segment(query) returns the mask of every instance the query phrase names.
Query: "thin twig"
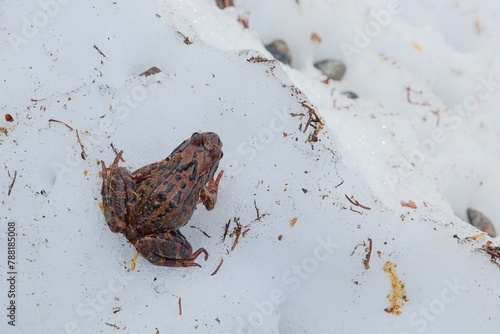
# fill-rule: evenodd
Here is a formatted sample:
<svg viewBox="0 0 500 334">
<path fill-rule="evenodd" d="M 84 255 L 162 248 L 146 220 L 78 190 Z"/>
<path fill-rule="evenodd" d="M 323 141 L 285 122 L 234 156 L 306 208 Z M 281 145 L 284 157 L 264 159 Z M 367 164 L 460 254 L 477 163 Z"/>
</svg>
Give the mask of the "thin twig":
<svg viewBox="0 0 500 334">
<path fill-rule="evenodd" d="M 116 156 L 117 155 L 119 154 L 119 153 L 117 149 L 115 148 L 113 143 L 110 144 L 110 145 L 112 149 Z M 126 160 L 122 157 L 124 156 L 120 156 L 120 161 L 125 162 Z"/>
<path fill-rule="evenodd" d="M 228 231 L 231 221 L 231 219 L 229 219 L 227 223 L 225 225 L 225 229 L 222 240 L 224 242 L 227 235 Z"/>
<path fill-rule="evenodd" d="M 224 261 L 224 259 L 221 259 L 221 260 L 218 266 L 217 266 L 215 270 L 211 275 L 212 276 L 214 276 L 218 272 Z"/>
<path fill-rule="evenodd" d="M 353 250 L 350 255 L 353 256 L 356 251 L 358 247 L 362 246 L 366 247 L 366 243 L 364 242 L 361 244 L 357 244 Z"/>
<path fill-rule="evenodd" d="M 196 229 L 202 233 L 209 238 L 211 238 L 211 236 L 206 233 L 206 232 L 195 226 L 191 226 L 191 225 L 188 227 Z"/>
<path fill-rule="evenodd" d="M 354 205 L 362 208 L 366 210 L 371 210 L 371 208 L 363 205 L 358 202 L 357 200 L 349 198 L 345 193 L 345 196 L 350 203 Z"/>
<path fill-rule="evenodd" d="M 350 206 L 350 210 L 361 215 L 362 215 L 362 212 L 355 210 L 351 207 Z"/>
<path fill-rule="evenodd" d="M 256 200 L 254 198 L 254 206 L 256 211 L 257 217 L 255 220 L 256 221 L 261 221 L 260 211 L 257 206 L 256 204 Z"/>
<path fill-rule="evenodd" d="M 92 46 L 95 48 L 93 49 L 96 49 L 101 56 L 106 58 L 106 56 L 97 46 L 97 45 Z"/>
<path fill-rule="evenodd" d="M 372 250 L 372 245 L 373 243 L 371 238 L 368 238 L 369 244 L 366 255 L 366 257 L 363 261 L 363 263 L 365 267 L 365 269 L 369 269 L 370 267 L 369 263 L 370 261 Z"/>
<path fill-rule="evenodd" d="M 315 110 L 304 101 L 301 102 L 301 103 L 303 107 L 307 108 L 308 109 L 309 117 L 305 127 L 302 132 L 305 133 L 310 125 L 315 129 L 309 137 L 309 141 L 316 142 L 318 141 L 318 135 L 319 133 L 323 128 L 325 124 L 323 119 L 319 116 Z"/>
<path fill-rule="evenodd" d="M 58 120 L 52 119 L 47 120 L 50 122 L 55 122 L 63 124 L 70 130 L 73 131 L 74 129 L 70 126 L 64 122 Z"/>
<path fill-rule="evenodd" d="M 76 132 L 77 139 L 82 151 L 81 152 L 81 156 L 83 160 L 86 160 L 87 155 L 85 151 L 84 147 L 80 139 L 79 134 L 77 129 Z"/>
<path fill-rule="evenodd" d="M 14 174 L 13 179 L 10 185 L 9 184 L 8 192 L 8 196 L 10 196 L 11 192 L 15 182 L 17 175 L 17 169 L 15 172 L 14 170 Z"/>
<path fill-rule="evenodd" d="M 239 224 L 239 219 L 234 218 L 235 222 L 237 225 L 234 230 L 236 237 L 235 235 L 235 239 L 231 248 L 231 250 L 232 252 L 235 248 L 239 240 L 241 233 L 242 228 L 240 222 Z"/>
<path fill-rule="evenodd" d="M 193 44 L 193 43 L 188 36 L 184 35 L 182 32 L 178 31 L 177 32 L 178 34 L 183 37 L 184 40 L 183 41 L 186 45 L 190 45 Z"/>
<path fill-rule="evenodd" d="M 181 297 L 179 297 L 178 301 L 179 311 L 179 315 L 182 315 L 182 308 Z"/>
</svg>

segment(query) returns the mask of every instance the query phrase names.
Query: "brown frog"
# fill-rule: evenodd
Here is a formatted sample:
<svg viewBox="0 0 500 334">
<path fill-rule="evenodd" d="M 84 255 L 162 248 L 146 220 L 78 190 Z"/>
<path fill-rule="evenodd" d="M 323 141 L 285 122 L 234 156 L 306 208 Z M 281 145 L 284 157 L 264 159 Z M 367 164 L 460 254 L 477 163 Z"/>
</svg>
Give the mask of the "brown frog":
<svg viewBox="0 0 500 334">
<path fill-rule="evenodd" d="M 222 155 L 222 144 L 218 135 L 212 132 L 204 133 L 195 133 L 176 148 L 165 160 L 145 166 L 131 173 L 117 165 L 123 153 L 121 151 L 108 169 L 101 160 L 103 184 L 101 192 L 105 219 L 112 232 L 122 232 L 142 256 L 155 265 L 177 267 L 200 266 L 193 261 L 203 252 L 206 261 L 209 255 L 203 247 L 193 253 L 192 247 L 178 229 L 189 221 L 198 203 L 203 203 L 207 210 L 212 210 L 216 204 L 218 185 L 224 171 L 222 171 L 213 179 Z"/>
</svg>

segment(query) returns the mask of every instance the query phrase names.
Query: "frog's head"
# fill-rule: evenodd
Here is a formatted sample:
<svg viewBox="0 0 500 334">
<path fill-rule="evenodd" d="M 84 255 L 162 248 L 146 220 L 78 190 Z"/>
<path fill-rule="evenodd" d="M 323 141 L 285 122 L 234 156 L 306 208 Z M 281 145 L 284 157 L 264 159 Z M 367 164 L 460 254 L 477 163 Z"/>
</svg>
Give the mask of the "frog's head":
<svg viewBox="0 0 500 334">
<path fill-rule="evenodd" d="M 212 132 L 197 133 L 199 132 L 195 133 L 191 136 L 191 143 L 200 147 L 203 147 L 209 150 L 214 149 L 219 149 L 219 151 L 222 147 L 222 143 L 219 136 L 216 133 Z"/>
<path fill-rule="evenodd" d="M 218 167 L 219 161 L 223 156 L 222 147 L 222 143 L 219 136 L 213 132 L 206 132 L 202 133 L 194 133 L 191 137 L 190 141 L 190 145 L 192 145 L 201 148 L 203 158 L 201 162 L 205 168 L 202 167 L 202 170 L 209 170 L 210 177 L 214 177 L 213 176 Z"/>
</svg>

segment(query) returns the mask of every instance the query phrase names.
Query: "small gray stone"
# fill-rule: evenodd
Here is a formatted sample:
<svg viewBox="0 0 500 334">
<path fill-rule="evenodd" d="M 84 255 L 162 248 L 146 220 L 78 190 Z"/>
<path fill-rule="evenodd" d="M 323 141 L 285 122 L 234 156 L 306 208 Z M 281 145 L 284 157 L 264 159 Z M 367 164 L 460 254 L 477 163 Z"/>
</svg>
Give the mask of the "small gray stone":
<svg viewBox="0 0 500 334">
<path fill-rule="evenodd" d="M 331 60 L 324 60 L 316 63 L 313 65 L 317 68 L 325 75 L 329 78 L 333 80 L 341 80 L 344 75 L 346 70 L 346 66 L 345 65 L 342 61 L 333 59 L 329 59 Z"/>
<path fill-rule="evenodd" d="M 285 64 L 291 65 L 291 53 L 285 41 L 284 41 L 280 39 L 275 39 L 271 44 L 265 45 L 265 48 L 272 54 L 275 59 Z"/>
<path fill-rule="evenodd" d="M 357 99 L 358 97 L 359 96 L 355 93 L 350 91 L 344 91 L 342 92 L 341 93 L 341 94 L 351 99 Z"/>
<path fill-rule="evenodd" d="M 488 233 L 488 235 L 492 237 L 496 237 L 497 235 L 493 225 L 490 220 L 481 213 L 475 210 L 469 208 L 468 210 L 467 208 L 467 213 L 469 220 L 470 224 L 482 231 Z"/>
</svg>

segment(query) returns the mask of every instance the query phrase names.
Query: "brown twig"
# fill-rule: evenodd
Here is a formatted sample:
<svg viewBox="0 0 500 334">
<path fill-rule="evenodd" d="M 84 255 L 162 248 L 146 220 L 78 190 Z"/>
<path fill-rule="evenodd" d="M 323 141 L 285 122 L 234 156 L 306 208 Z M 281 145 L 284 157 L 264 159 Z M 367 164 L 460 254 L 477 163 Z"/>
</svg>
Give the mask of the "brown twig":
<svg viewBox="0 0 500 334">
<path fill-rule="evenodd" d="M 319 140 L 318 137 L 319 133 L 323 128 L 325 124 L 323 119 L 319 116 L 315 110 L 304 101 L 301 102 L 301 103 L 303 107 L 307 108 L 308 110 L 309 117 L 305 127 L 303 131 L 304 134 L 307 130 L 309 126 L 310 126 L 314 128 L 314 130 L 309 137 L 308 141 L 316 142 Z"/>
<path fill-rule="evenodd" d="M 119 330 L 121 328 L 115 324 L 113 324 L 106 322 L 105 324 L 109 326 Z"/>
<path fill-rule="evenodd" d="M 94 44 L 93 46 L 98 52 L 102 57 L 106 58 L 106 55 L 97 47 L 98 46 Z"/>
<path fill-rule="evenodd" d="M 17 175 L 17 171 L 18 170 L 14 171 L 14 175 L 11 183 L 8 188 L 8 196 L 10 196 L 11 192 L 15 182 Z"/>
<path fill-rule="evenodd" d="M 238 242 L 242 231 L 242 227 L 240 223 L 239 222 L 239 218 L 234 218 L 234 220 L 237 226 L 235 227 L 233 232 L 235 235 L 235 239 L 231 248 L 231 250 L 232 252 L 235 248 Z"/>
<path fill-rule="evenodd" d="M 363 262 L 364 265 L 367 270 L 371 267 L 370 266 L 369 264 L 372 252 L 372 245 L 373 243 L 371 238 L 368 238 L 369 244 L 368 248 L 365 248 L 366 252 L 366 256 Z"/>
<path fill-rule="evenodd" d="M 191 225 L 188 227 L 196 229 L 202 233 L 209 238 L 211 238 L 211 236 L 206 233 L 206 232 L 195 226 L 191 226 Z"/>
<path fill-rule="evenodd" d="M 110 146 L 115 154 L 116 155 L 120 154 L 119 153 L 117 149 L 115 147 L 113 143 L 111 143 Z M 121 162 L 125 162 L 126 160 L 122 157 L 124 156 L 120 155 L 120 160 Z"/>
<path fill-rule="evenodd" d="M 178 31 L 177 32 L 178 34 L 183 37 L 184 40 L 183 41 L 186 45 L 190 45 L 193 44 L 193 43 L 188 36 L 184 35 L 182 32 Z"/>
<path fill-rule="evenodd" d="M 500 268 L 500 264 L 498 261 L 500 258 L 500 247 L 496 246 L 495 247 L 491 241 L 487 241 L 485 245 L 480 249 L 485 252 L 491 256 L 491 262 L 495 264 Z"/>
<path fill-rule="evenodd" d="M 224 261 L 224 259 L 221 259 L 221 260 L 218 266 L 217 266 L 215 270 L 211 275 L 212 276 L 214 276 L 218 272 Z"/>
<path fill-rule="evenodd" d="M 366 247 L 366 243 L 364 242 L 361 244 L 357 244 L 351 253 L 350 256 L 353 256 L 357 249 L 357 248 L 361 246 Z"/>
<path fill-rule="evenodd" d="M 257 218 L 255 220 L 261 221 L 259 220 L 261 219 L 260 212 L 256 204 L 256 200 L 254 198 L 254 205 L 256 212 Z"/>
<path fill-rule="evenodd" d="M 350 196 L 352 197 L 350 198 L 345 194 L 346 199 L 352 204 L 358 207 L 362 208 L 366 210 L 371 210 L 371 208 L 363 205 L 358 202 L 358 201 L 354 199 L 350 199 L 354 197 Z"/>
<path fill-rule="evenodd" d="M 488 254 L 492 256 L 493 259 L 499 258 L 500 256 L 500 251 L 492 249 L 486 248 L 481 249 Z"/>
<path fill-rule="evenodd" d="M 362 212 L 356 210 L 351 207 L 350 206 L 350 211 L 352 211 L 361 215 L 362 215 Z"/>
<path fill-rule="evenodd" d="M 227 235 L 228 231 L 231 221 L 231 219 L 229 219 L 227 223 L 225 225 L 225 229 L 222 240 L 224 242 Z"/>
<path fill-rule="evenodd" d="M 84 160 L 86 160 L 87 155 L 85 151 L 84 147 L 80 139 L 79 134 L 77 129 L 76 132 L 77 140 L 80 146 L 82 151 L 81 152 L 81 158 Z"/>
<path fill-rule="evenodd" d="M 64 122 L 57 120 L 53 119 L 49 119 L 48 122 L 55 122 L 63 124 L 70 130 L 73 131 L 74 129 L 70 126 Z"/>
<path fill-rule="evenodd" d="M 413 92 L 414 93 L 421 94 L 419 95 L 423 94 L 423 91 L 416 91 L 411 88 L 412 87 L 407 86 L 406 88 L 407 96 L 407 102 L 413 105 L 428 106 L 430 106 L 430 104 L 428 101 L 420 102 L 412 101 L 410 94 Z"/>
<path fill-rule="evenodd" d="M 254 221 L 261 221 L 262 216 L 260 215 L 260 211 L 257 206 L 256 204 L 256 200 L 254 198 L 254 206 L 256 211 L 257 217 Z"/>
<path fill-rule="evenodd" d="M 178 301 L 179 311 L 179 315 L 182 315 L 182 308 L 181 297 L 179 297 Z"/>
</svg>

